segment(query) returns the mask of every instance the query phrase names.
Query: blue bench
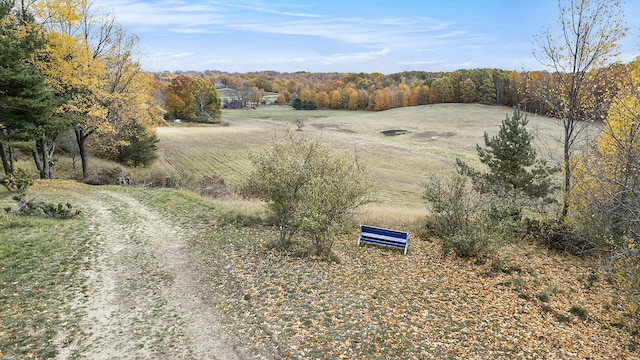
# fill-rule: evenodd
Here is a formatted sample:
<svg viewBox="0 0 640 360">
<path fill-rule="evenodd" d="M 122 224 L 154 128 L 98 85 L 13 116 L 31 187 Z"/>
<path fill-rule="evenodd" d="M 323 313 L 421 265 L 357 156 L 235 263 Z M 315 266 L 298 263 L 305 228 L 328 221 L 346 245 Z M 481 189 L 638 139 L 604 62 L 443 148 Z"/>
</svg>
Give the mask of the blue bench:
<svg viewBox="0 0 640 360">
<path fill-rule="evenodd" d="M 374 227 L 364 225 L 360 225 L 360 233 L 358 242 L 358 246 L 362 243 L 368 243 L 404 249 L 404 255 L 406 255 L 409 244 L 409 234 L 405 232 Z"/>
</svg>

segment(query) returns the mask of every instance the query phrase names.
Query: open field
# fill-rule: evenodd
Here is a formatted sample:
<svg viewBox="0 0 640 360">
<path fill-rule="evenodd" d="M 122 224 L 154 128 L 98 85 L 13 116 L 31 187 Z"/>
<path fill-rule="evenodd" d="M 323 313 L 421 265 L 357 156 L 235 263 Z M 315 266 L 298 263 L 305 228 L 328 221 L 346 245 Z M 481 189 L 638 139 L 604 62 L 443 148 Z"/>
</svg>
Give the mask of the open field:
<svg viewBox="0 0 640 360">
<path fill-rule="evenodd" d="M 296 111 L 292 109 L 274 106 L 252 110 L 232 110 L 223 112 L 223 120 L 230 125 L 202 127 L 175 126 L 158 129 L 161 165 L 195 179 L 213 175 L 221 177 L 231 184 L 238 184 L 250 168 L 249 153 L 268 147 L 275 133 L 282 132 L 285 125 L 295 130 L 295 119 L 301 119 L 305 123 L 300 134 L 321 138 L 323 142 L 339 150 L 351 150 L 370 167 L 373 175 L 381 184 L 380 203 L 405 207 L 420 207 L 421 186 L 427 174 L 435 172 L 453 171 L 456 157 L 461 157 L 470 162 L 476 159 L 476 144 L 484 144 L 482 136 L 485 131 L 492 135 L 497 134 L 500 123 L 508 113 L 510 117 L 514 111 L 510 108 L 469 104 L 440 104 L 397 109 L 381 112 L 321 111 Z M 548 139 L 561 136 L 562 126 L 551 118 L 530 116 L 528 128 L 536 134 L 539 141 L 540 153 L 546 156 L 548 150 L 557 155 L 560 144 Z M 393 132 L 396 136 L 386 136 L 383 132 Z"/>
<path fill-rule="evenodd" d="M 445 104 L 371 113 L 343 112 L 296 112 L 278 107 L 222 114 L 228 126 L 174 126 L 159 129 L 162 171 L 174 171 L 192 179 L 214 175 L 236 185 L 250 168 L 248 153 L 268 147 L 274 133 L 307 113 L 302 134 L 320 137 L 337 149 L 353 149 L 367 162 L 382 188 L 379 201 L 369 205 L 359 219 L 374 225 L 411 230 L 411 242 L 407 256 L 394 249 L 371 246 L 356 247 L 357 230 L 337 239 L 333 249 L 339 262 L 329 263 L 308 255 L 303 238 L 287 251 L 273 249 L 276 231 L 264 223 L 264 209 L 254 201 L 237 198 L 207 199 L 182 190 L 89 185 L 63 180 L 37 181 L 26 195 L 50 202 L 69 202 L 84 213 L 68 221 L 0 214 L 0 360 L 29 358 L 88 359 L 137 358 L 238 359 L 640 359 L 637 340 L 625 326 L 629 320 L 621 287 L 596 258 L 581 258 L 551 251 L 531 241 L 517 240 L 501 248 L 491 260 L 479 261 L 443 256 L 438 241 L 420 238 L 416 228 L 424 219 L 425 211 L 419 196 L 425 174 L 451 172 L 456 155 L 473 162 L 483 132 L 495 133 L 510 108 Z M 553 119 L 536 117 L 528 124 L 547 140 L 562 130 Z M 0 209 L 14 205 L 11 195 L 0 188 Z M 384 136 L 387 130 L 400 131 L 402 135 Z"/>
</svg>

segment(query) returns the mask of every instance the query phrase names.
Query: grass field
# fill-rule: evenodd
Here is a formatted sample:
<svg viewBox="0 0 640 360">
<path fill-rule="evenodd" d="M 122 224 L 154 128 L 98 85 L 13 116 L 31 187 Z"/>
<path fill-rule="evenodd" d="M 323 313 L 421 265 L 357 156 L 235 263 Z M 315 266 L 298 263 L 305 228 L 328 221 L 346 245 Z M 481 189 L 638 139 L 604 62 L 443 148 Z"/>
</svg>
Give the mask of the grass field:
<svg viewBox="0 0 640 360">
<path fill-rule="evenodd" d="M 421 185 L 427 174 L 451 171 L 457 155 L 473 162 L 484 131 L 494 135 L 510 108 L 475 105 L 443 104 L 371 113 L 331 111 L 299 112 L 280 107 L 223 112 L 223 119 L 229 126 L 172 126 L 159 129 L 160 160 L 154 167 L 164 172 L 176 172 L 189 179 L 215 175 L 237 185 L 250 168 L 249 153 L 268 147 L 274 134 L 304 116 L 303 135 L 316 136 L 337 149 L 352 149 L 367 162 L 382 189 L 378 202 L 368 205 L 361 217 L 373 225 L 411 230 L 412 240 L 407 257 L 392 249 L 370 246 L 355 247 L 357 231 L 337 239 L 334 248 L 339 263 L 326 263 L 305 253 L 303 238 L 288 252 L 272 248 L 277 232 L 255 220 L 265 210 L 257 203 L 242 199 L 208 199 L 176 189 L 149 189 L 130 187 L 93 187 L 71 181 L 37 181 L 27 195 L 54 202 L 70 202 L 85 213 L 71 221 L 0 215 L 0 359 L 49 358 L 63 354 L 78 354 L 97 346 L 87 326 L 92 294 L 101 292 L 87 285 L 88 278 L 106 270 L 96 265 L 110 254 L 102 249 L 110 243 L 127 244 L 115 253 L 122 257 L 137 255 L 124 264 L 113 261 L 118 278 L 113 289 L 124 289 L 121 308 L 136 316 L 108 339 L 133 338 L 142 349 L 168 354 L 196 338 L 182 335 L 188 306 L 167 308 L 163 296 L 175 296 L 173 267 L 161 268 L 158 254 L 171 255 L 164 242 L 150 244 L 141 240 L 154 228 L 151 238 L 161 237 L 168 229 L 179 229 L 165 239 L 168 245 L 182 237 L 189 260 L 179 270 L 192 271 L 185 276 L 195 281 L 192 291 L 246 351 L 247 358 L 334 359 L 444 359 L 639 358 L 636 338 L 627 330 L 625 300 L 615 279 L 603 269 L 598 259 L 581 258 L 551 251 L 533 242 L 516 241 L 501 248 L 492 260 L 480 261 L 443 256 L 437 241 L 420 238 L 414 228 L 424 220 L 425 210 L 420 198 Z M 558 144 L 550 140 L 562 131 L 556 120 L 531 116 L 529 126 L 538 136 L 540 148 L 558 154 Z M 13 205 L 10 194 L 0 189 L 0 208 Z M 148 298 L 149 308 L 137 309 L 138 297 Z M 104 217 L 123 221 L 112 225 L 95 221 Z M 106 236 L 110 227 L 118 239 Z M 401 135 L 384 136 L 387 130 Z"/>
<path fill-rule="evenodd" d="M 223 121 L 229 125 L 200 127 L 178 126 L 158 128 L 160 165 L 194 179 L 213 175 L 221 177 L 231 184 L 239 184 L 250 168 L 249 154 L 253 151 L 259 151 L 269 146 L 275 134 L 281 134 L 286 126 L 296 129 L 294 122 L 300 118 L 303 122 L 302 135 L 321 138 L 323 142 L 338 150 L 351 150 L 368 165 L 373 175 L 382 186 L 377 203 L 405 207 L 421 207 L 421 186 L 428 174 L 454 170 L 455 158 L 460 157 L 472 163 L 477 157 L 475 149 L 477 144 L 484 145 L 482 137 L 485 131 L 492 135 L 497 134 L 500 122 L 514 111 L 510 108 L 468 104 L 439 104 L 398 109 L 381 112 L 324 111 L 296 111 L 290 108 L 276 107 L 267 107 L 256 110 L 232 110 L 223 112 Z M 562 129 L 558 122 L 549 118 L 531 116 L 528 127 L 538 138 L 537 144 L 542 155 L 548 156 L 548 150 L 558 156 L 559 143 L 549 139 L 560 136 Z M 386 136 L 384 132 L 396 134 Z"/>
</svg>

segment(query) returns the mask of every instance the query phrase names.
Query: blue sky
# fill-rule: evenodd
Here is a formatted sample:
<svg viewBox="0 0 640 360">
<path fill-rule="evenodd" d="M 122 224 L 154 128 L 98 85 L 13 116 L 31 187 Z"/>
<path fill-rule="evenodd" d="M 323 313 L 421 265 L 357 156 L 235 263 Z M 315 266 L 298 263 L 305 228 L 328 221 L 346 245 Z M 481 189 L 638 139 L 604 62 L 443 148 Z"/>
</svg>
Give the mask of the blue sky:
<svg viewBox="0 0 640 360">
<path fill-rule="evenodd" d="M 94 4 L 112 13 L 128 32 L 139 36 L 143 54 L 142 65 L 147 71 L 210 70 L 241 72 L 272 70 L 284 72 L 306 71 L 315 72 L 379 72 L 387 74 L 410 70 L 431 71 L 453 71 L 458 69 L 497 68 L 508 70 L 535 70 L 544 68 L 531 56 L 534 36 L 556 22 L 558 9 L 556 0 L 383 0 L 341 0 L 304 1 L 292 0 L 95 0 Z M 629 33 L 622 44 L 622 61 L 630 61 L 640 53 L 640 5 L 634 0 L 627 0 L 623 8 Z"/>
</svg>

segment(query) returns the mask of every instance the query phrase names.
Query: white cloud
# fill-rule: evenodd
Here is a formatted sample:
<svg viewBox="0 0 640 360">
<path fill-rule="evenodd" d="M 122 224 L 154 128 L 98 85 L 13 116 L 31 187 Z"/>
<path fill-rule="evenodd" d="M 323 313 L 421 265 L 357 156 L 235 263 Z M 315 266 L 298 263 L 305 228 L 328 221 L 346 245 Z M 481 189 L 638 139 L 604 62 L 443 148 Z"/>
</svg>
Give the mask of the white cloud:
<svg viewBox="0 0 640 360">
<path fill-rule="evenodd" d="M 164 55 L 160 55 L 161 57 L 174 59 L 178 59 L 192 56 L 197 54 L 194 52 L 184 52 L 186 53 L 168 54 Z"/>
<path fill-rule="evenodd" d="M 362 52 L 350 54 L 333 54 L 325 58 L 323 62 L 326 64 L 347 63 L 356 62 L 363 62 L 375 60 L 377 58 L 389 54 L 391 51 L 388 49 L 383 49 L 379 51 L 366 52 Z"/>
</svg>

